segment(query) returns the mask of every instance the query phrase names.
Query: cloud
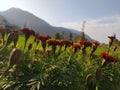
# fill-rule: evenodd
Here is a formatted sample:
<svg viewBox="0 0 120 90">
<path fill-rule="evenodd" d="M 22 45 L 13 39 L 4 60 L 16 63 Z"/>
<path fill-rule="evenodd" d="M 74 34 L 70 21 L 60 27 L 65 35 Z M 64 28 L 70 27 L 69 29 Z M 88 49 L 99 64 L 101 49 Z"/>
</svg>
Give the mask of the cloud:
<svg viewBox="0 0 120 90">
<path fill-rule="evenodd" d="M 102 43 L 108 43 L 108 40 L 107 36 L 115 34 L 118 39 L 120 40 L 120 15 L 114 15 L 114 16 L 99 18 L 101 19 L 93 19 L 86 21 L 85 28 L 85 30 L 84 30 L 86 34 L 87 34 L 92 38 L 101 42 Z M 61 24 L 63 27 L 75 29 L 79 31 L 81 31 L 83 22 L 66 22 Z"/>
</svg>

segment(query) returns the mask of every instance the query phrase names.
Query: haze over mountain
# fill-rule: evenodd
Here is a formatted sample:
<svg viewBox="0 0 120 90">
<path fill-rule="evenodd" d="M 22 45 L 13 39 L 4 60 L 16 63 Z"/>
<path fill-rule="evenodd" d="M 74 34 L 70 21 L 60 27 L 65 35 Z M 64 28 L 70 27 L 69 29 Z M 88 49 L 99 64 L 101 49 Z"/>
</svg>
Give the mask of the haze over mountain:
<svg viewBox="0 0 120 90">
<path fill-rule="evenodd" d="M 0 20 L 1 22 L 4 18 L 4 17 L 0 15 Z"/>
<path fill-rule="evenodd" d="M 0 20 L 7 19 L 5 20 L 11 24 L 11 25 L 15 25 L 23 28 L 26 24 L 26 27 L 30 28 L 34 30 L 36 30 L 36 32 L 39 32 L 41 34 L 45 34 L 54 35 L 52 34 L 59 32 L 63 32 L 64 30 L 65 35 L 68 35 L 69 33 L 73 33 L 74 36 L 76 36 L 80 34 L 80 32 L 76 30 L 72 29 L 70 29 L 62 27 L 56 27 L 49 24 L 45 21 L 37 17 L 31 13 L 20 9 L 18 8 L 11 8 L 5 11 L 0 12 Z M 90 37 L 86 35 L 86 38 L 90 39 Z"/>
</svg>

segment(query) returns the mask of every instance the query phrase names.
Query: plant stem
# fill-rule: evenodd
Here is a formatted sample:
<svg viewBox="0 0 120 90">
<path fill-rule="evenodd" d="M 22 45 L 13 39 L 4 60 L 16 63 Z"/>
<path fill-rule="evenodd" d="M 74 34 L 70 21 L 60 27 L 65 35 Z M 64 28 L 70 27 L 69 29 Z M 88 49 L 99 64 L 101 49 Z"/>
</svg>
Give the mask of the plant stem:
<svg viewBox="0 0 120 90">
<path fill-rule="evenodd" d="M 100 90 L 98 89 L 98 85 L 97 83 L 96 88 L 95 90 Z"/>
</svg>

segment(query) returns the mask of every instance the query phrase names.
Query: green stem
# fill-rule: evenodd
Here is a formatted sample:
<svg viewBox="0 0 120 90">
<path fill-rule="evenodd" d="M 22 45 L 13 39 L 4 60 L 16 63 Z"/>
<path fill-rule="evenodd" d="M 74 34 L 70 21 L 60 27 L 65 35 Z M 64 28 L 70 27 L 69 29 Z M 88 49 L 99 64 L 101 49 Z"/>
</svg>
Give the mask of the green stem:
<svg viewBox="0 0 120 90">
<path fill-rule="evenodd" d="M 95 90 L 99 90 L 99 87 L 97 83 L 96 88 Z"/>
</svg>

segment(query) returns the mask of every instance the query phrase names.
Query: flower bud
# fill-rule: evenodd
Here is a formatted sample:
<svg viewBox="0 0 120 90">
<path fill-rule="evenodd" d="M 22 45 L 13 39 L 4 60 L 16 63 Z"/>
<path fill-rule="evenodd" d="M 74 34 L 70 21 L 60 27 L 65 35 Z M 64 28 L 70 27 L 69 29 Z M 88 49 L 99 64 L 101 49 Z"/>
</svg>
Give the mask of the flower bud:
<svg viewBox="0 0 120 90">
<path fill-rule="evenodd" d="M 96 69 L 96 80 L 98 81 L 102 79 L 103 73 L 102 69 L 101 68 L 97 68 L 99 69 Z"/>
<path fill-rule="evenodd" d="M 18 62 L 21 56 L 22 52 L 20 49 L 14 48 L 11 52 L 9 56 L 9 60 L 10 66 L 12 66 Z"/>
<path fill-rule="evenodd" d="M 115 35 L 111 36 L 108 36 L 109 40 L 109 46 L 110 48 L 113 42 L 116 37 Z"/>
<path fill-rule="evenodd" d="M 88 74 L 86 77 L 86 81 L 90 81 L 93 77 L 93 75 L 92 74 Z"/>
<path fill-rule="evenodd" d="M 6 43 L 6 45 L 8 45 L 14 40 L 14 36 L 15 36 L 14 32 L 10 32 L 12 33 L 9 33 Z"/>
<path fill-rule="evenodd" d="M 13 43 L 14 41 L 14 46 L 15 48 L 19 37 L 19 36 L 17 31 L 14 32 L 14 36 Z"/>
<path fill-rule="evenodd" d="M 95 86 L 93 78 L 93 75 L 92 74 L 88 74 L 86 77 L 86 90 L 95 90 Z"/>
</svg>

